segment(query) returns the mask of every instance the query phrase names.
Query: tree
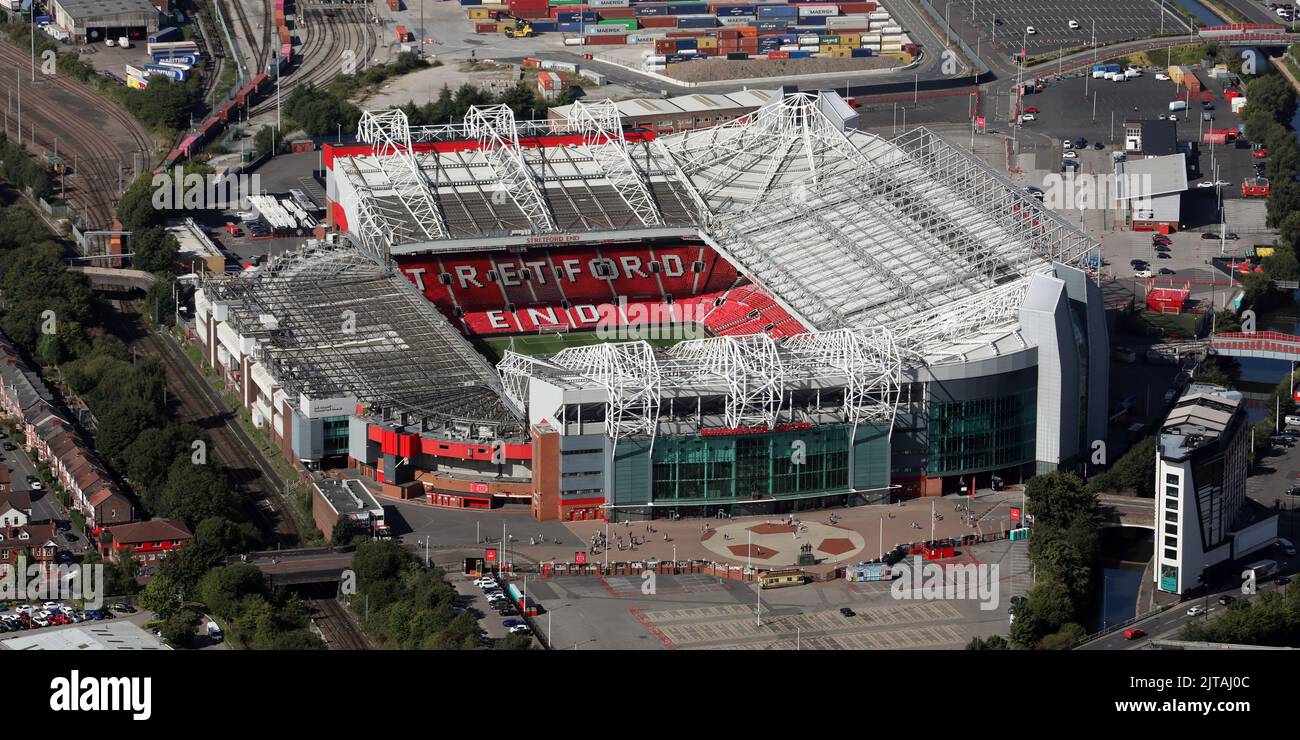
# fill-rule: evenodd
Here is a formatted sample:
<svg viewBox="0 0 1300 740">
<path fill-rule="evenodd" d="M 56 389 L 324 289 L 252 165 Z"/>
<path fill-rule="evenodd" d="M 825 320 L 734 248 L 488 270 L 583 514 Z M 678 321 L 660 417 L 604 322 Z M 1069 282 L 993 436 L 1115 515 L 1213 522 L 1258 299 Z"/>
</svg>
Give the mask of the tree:
<svg viewBox="0 0 1300 740">
<path fill-rule="evenodd" d="M 171 645 L 178 647 L 187 647 L 193 641 L 194 631 L 199 621 L 198 614 L 188 609 L 179 609 L 163 620 L 159 628 L 162 638 Z"/>
<path fill-rule="evenodd" d="M 531 650 L 533 643 L 530 637 L 523 635 L 510 635 L 496 642 L 495 650 Z M 989 640 L 1003 640 L 999 637 L 995 636 Z M 1006 649 L 1004 648 L 988 647 L 983 649 Z M 1005 645 L 1004 639 L 1002 644 Z"/>
<path fill-rule="evenodd" d="M 1091 477 L 1086 490 L 1093 492 L 1133 492 L 1136 496 L 1149 498 L 1154 496 L 1155 459 L 1155 436 L 1151 435 L 1141 440 L 1122 455 L 1105 473 Z"/>
<path fill-rule="evenodd" d="M 1265 273 L 1251 273 L 1241 280 L 1245 302 L 1252 304 L 1256 303 L 1270 295 L 1274 289 L 1273 283 Z"/>
<path fill-rule="evenodd" d="M 179 607 L 182 602 L 184 595 L 181 585 L 173 578 L 166 574 L 161 568 L 151 579 L 139 596 L 138 603 L 140 607 L 164 619 L 172 615 Z M 185 552 L 183 547 L 180 552 Z"/>
<path fill-rule="evenodd" d="M 1078 623 L 1072 622 L 1062 626 L 1058 632 L 1043 637 L 1038 644 L 1040 648 L 1046 650 L 1068 650 L 1087 636 L 1086 630 Z"/>
<path fill-rule="evenodd" d="M 179 245 L 175 237 L 160 226 L 151 226 L 132 232 L 130 245 L 133 255 L 132 264 L 138 269 L 153 273 L 169 273 L 173 270 L 179 249 Z"/>
<path fill-rule="evenodd" d="M 210 571 L 200 580 L 196 596 L 214 613 L 224 618 L 232 619 L 240 615 L 243 603 L 248 596 L 266 596 L 266 587 L 261 572 L 256 566 L 243 563 L 216 568 Z"/>
<path fill-rule="evenodd" d="M 965 650 L 1008 650 L 1012 648 L 1009 642 L 1004 638 L 999 635 L 994 635 L 988 638 L 984 638 L 974 637 L 966 646 Z M 496 648 L 501 649 L 500 642 Z"/>
<path fill-rule="evenodd" d="M 1298 246 L 1300 246 L 1300 211 L 1291 211 L 1286 214 L 1279 224 L 1279 244 L 1291 247 L 1293 251 Z"/>
<path fill-rule="evenodd" d="M 228 554 L 245 553 L 253 550 L 260 540 L 258 530 L 249 522 L 237 522 L 218 516 L 212 516 L 202 520 L 195 531 L 195 540 Z"/>
<path fill-rule="evenodd" d="M 257 132 L 254 138 L 254 145 L 253 157 L 257 159 L 276 150 L 283 148 L 283 142 L 278 139 L 274 128 L 268 125 L 264 125 Z"/>
</svg>

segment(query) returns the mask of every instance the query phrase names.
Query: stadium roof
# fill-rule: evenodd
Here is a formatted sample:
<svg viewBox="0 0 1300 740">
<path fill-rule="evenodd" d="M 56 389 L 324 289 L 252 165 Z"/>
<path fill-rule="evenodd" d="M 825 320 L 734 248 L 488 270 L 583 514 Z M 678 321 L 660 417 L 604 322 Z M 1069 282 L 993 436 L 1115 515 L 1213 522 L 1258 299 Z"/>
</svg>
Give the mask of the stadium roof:
<svg viewBox="0 0 1300 740">
<path fill-rule="evenodd" d="M 787 95 L 720 126 L 657 137 L 623 136 L 615 103 L 575 103 L 566 122 L 515 122 L 507 107 L 472 108 L 465 125 L 409 129 L 400 110 L 365 114 L 360 137 L 374 145 L 374 154 L 335 158 L 335 174 L 356 197 L 339 197 L 351 210 L 349 228 L 376 253 L 385 254 L 495 248 L 542 243 L 644 238 L 671 233 L 701 236 L 767 291 L 807 328 L 822 330 L 886 325 L 895 328 L 902 346 L 918 352 L 992 331 L 1001 336 L 1013 324 L 1030 275 L 1050 270 L 1054 261 L 1078 265 L 1099 244 L 966 151 L 918 128 L 891 140 L 856 130 L 844 131 L 819 109 L 817 93 Z M 472 146 L 424 154 L 415 143 L 468 140 Z M 531 137 L 560 134 L 563 127 L 570 136 L 541 145 Z"/>
<path fill-rule="evenodd" d="M 501 393 L 499 375 L 393 265 L 350 246 L 313 243 L 301 250 L 282 254 L 258 269 L 210 280 L 204 285 L 214 303 L 227 304 L 232 328 L 258 342 L 252 354 L 295 401 L 299 393 L 313 399 L 352 398 L 373 408 L 420 415 L 428 425 L 500 424 L 518 426 L 522 410 L 512 407 Z"/>
</svg>

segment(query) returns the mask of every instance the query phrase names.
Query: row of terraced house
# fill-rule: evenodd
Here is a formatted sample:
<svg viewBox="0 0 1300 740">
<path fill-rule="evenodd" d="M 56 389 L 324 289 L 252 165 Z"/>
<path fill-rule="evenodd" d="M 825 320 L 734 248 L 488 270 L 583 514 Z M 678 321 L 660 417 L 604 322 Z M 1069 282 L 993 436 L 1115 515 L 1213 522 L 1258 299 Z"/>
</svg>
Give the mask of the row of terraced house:
<svg viewBox="0 0 1300 740">
<path fill-rule="evenodd" d="M 21 443 L 38 463 L 47 466 L 52 476 L 71 495 L 71 504 L 84 516 L 92 537 L 98 538 L 101 528 L 135 521 L 136 513 L 131 501 L 117 486 L 98 460 L 94 452 L 81 438 L 74 425 L 58 407 L 41 377 L 25 363 L 10 340 L 0 333 L 0 413 L 17 424 Z"/>
</svg>

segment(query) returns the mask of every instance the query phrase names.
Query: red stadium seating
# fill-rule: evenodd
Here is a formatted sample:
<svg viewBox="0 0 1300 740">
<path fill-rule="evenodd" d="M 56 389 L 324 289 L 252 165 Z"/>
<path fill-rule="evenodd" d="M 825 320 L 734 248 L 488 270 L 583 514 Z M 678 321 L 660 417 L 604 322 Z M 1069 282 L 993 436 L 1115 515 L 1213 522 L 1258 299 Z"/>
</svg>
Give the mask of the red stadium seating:
<svg viewBox="0 0 1300 740">
<path fill-rule="evenodd" d="M 544 327 L 559 326 L 576 329 L 633 325 L 643 326 L 690 322 L 704 324 L 714 335 L 738 335 L 762 332 L 778 338 L 806 330 L 763 290 L 743 282 L 735 267 L 705 244 L 660 244 L 584 246 L 530 249 L 520 252 L 407 256 L 398 258 L 399 266 L 433 303 L 468 334 L 506 334 L 535 332 Z"/>
</svg>

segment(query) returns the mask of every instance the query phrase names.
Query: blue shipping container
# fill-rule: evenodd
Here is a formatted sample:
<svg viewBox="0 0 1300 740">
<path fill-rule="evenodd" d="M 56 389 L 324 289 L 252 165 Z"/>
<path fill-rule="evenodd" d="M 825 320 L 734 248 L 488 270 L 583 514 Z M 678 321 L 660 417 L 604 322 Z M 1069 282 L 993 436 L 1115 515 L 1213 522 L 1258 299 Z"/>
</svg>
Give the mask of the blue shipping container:
<svg viewBox="0 0 1300 740">
<path fill-rule="evenodd" d="M 188 77 L 186 70 L 178 68 L 152 64 L 149 64 L 145 66 L 145 71 L 149 73 L 168 77 L 173 80 L 179 82 L 184 82 Z"/>
<path fill-rule="evenodd" d="M 678 15 L 682 15 L 705 14 L 709 13 L 708 3 L 699 2 L 697 3 L 679 3 L 671 6 L 672 13 Z"/>
<path fill-rule="evenodd" d="M 585 12 L 577 11 L 563 11 L 556 14 L 556 22 L 578 22 L 595 23 L 599 20 L 596 12 L 592 11 Z"/>
<path fill-rule="evenodd" d="M 717 27 L 717 21 L 716 17 L 678 17 L 678 29 L 700 29 L 713 28 Z"/>
<path fill-rule="evenodd" d="M 738 16 L 755 15 L 755 5 L 737 5 L 735 6 L 727 6 L 719 8 L 718 16 Z"/>
<path fill-rule="evenodd" d="M 559 32 L 568 33 L 581 33 L 582 29 L 582 24 L 579 22 L 568 22 L 566 23 L 557 23 L 557 28 Z"/>
<path fill-rule="evenodd" d="M 481 0 L 459 0 L 459 4 L 462 6 L 478 6 L 482 4 Z"/>
<path fill-rule="evenodd" d="M 665 63 L 677 63 L 695 60 L 699 58 L 697 55 L 692 55 L 677 54 L 673 55 L 665 55 Z"/>
<path fill-rule="evenodd" d="M 799 18 L 799 26 L 817 26 L 824 27 L 826 24 L 827 16 L 807 16 Z"/>
<path fill-rule="evenodd" d="M 165 62 L 180 63 L 186 64 L 192 66 L 197 66 L 201 62 L 200 58 L 190 55 L 179 55 L 175 56 L 155 56 L 153 62 L 157 64 Z"/>
<path fill-rule="evenodd" d="M 855 48 L 851 50 L 851 57 L 857 58 L 860 57 L 868 57 L 872 56 L 872 50 L 867 48 Z"/>
<path fill-rule="evenodd" d="M 759 32 L 768 32 L 785 30 L 787 26 L 787 21 L 778 19 L 776 20 L 759 20 L 755 21 L 754 26 Z"/>
<path fill-rule="evenodd" d="M 677 46 L 678 50 L 696 50 L 698 47 L 698 43 L 696 39 L 677 39 Z"/>
<path fill-rule="evenodd" d="M 672 14 L 668 5 L 639 5 L 634 8 L 636 16 L 650 16 L 667 15 Z"/>
<path fill-rule="evenodd" d="M 553 20 L 538 20 L 530 22 L 536 32 L 557 32 L 557 22 Z"/>
<path fill-rule="evenodd" d="M 798 8 L 790 5 L 759 5 L 757 8 L 757 16 L 764 19 L 771 18 L 794 18 L 798 17 Z"/>
</svg>

